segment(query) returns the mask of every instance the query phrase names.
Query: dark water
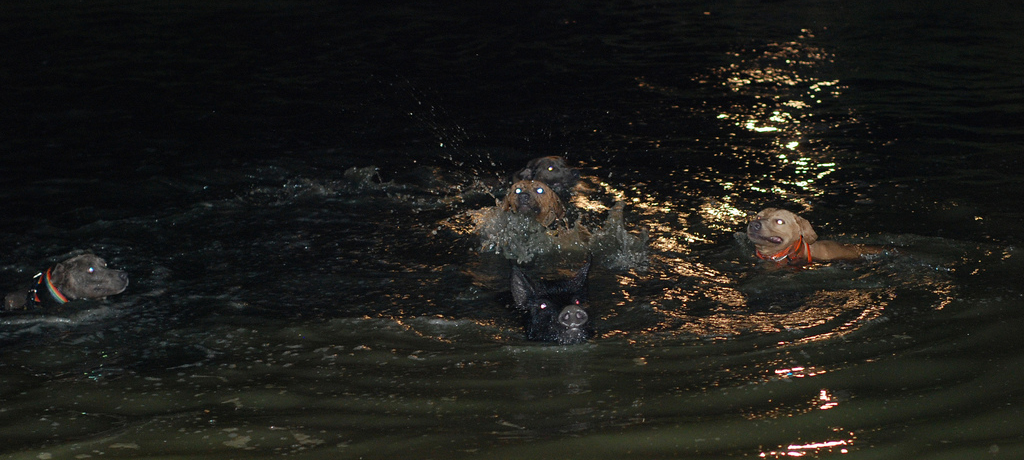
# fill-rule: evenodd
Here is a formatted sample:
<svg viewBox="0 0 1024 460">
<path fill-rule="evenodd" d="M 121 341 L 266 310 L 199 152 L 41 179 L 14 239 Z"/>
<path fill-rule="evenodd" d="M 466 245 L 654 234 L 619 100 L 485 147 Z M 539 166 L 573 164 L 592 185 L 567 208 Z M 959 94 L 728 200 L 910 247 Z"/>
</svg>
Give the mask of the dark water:
<svg viewBox="0 0 1024 460">
<path fill-rule="evenodd" d="M 126 293 L 54 314 L 0 316 L 0 451 L 8 458 L 787 458 L 1021 458 L 1024 454 L 1021 222 L 1024 131 L 1024 9 L 1012 2 L 579 2 L 569 5 L 476 2 L 329 4 L 302 2 L 51 2 L 0 6 L 2 201 L 0 284 L 16 289 L 40 270 L 76 251 L 91 250 L 132 275 Z M 593 230 L 608 230 L 609 244 L 538 242 L 498 254 L 474 228 L 473 218 L 493 206 L 504 179 L 532 157 L 561 154 L 582 171 L 586 188 L 577 197 Z M 597 253 L 590 289 L 598 333 L 588 344 L 564 347 L 527 343 L 507 300 L 508 257 L 520 258 L 532 273 L 570 273 L 589 250 Z M 758 266 L 742 231 L 747 215 L 768 205 L 800 210 L 826 239 L 887 245 L 896 251 L 861 264 L 833 263 L 798 272 Z M 605 220 L 614 201 L 626 202 L 622 221 Z"/>
</svg>

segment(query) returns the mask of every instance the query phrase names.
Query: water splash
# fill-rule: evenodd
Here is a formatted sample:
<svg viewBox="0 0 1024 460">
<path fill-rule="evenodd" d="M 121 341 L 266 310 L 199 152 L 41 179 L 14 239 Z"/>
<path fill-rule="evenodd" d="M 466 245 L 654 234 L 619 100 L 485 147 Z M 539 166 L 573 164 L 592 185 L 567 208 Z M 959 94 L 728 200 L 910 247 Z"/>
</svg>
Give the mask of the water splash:
<svg viewBox="0 0 1024 460">
<path fill-rule="evenodd" d="M 527 263 L 540 256 L 555 253 L 591 252 L 603 266 L 615 270 L 627 270 L 631 269 L 646 270 L 648 266 L 648 234 L 644 229 L 634 234 L 627 230 L 623 214 L 624 202 L 617 202 L 609 211 L 603 224 L 592 229 L 581 222 L 582 218 L 569 225 L 552 228 L 544 227 L 531 216 L 507 212 L 496 206 L 470 212 L 474 225 L 473 232 L 481 238 L 480 251 L 500 254 L 519 263 Z"/>
</svg>

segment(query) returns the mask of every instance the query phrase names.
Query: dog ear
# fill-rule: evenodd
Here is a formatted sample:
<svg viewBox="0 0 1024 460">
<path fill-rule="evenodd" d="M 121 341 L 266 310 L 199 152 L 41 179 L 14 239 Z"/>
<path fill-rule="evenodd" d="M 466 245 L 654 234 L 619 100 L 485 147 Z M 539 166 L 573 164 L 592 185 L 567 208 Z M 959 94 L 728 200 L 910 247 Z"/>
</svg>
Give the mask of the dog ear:
<svg viewBox="0 0 1024 460">
<path fill-rule="evenodd" d="M 572 284 L 576 289 L 577 291 L 581 289 L 585 286 L 588 275 L 589 270 L 591 266 L 591 257 L 592 256 L 588 255 L 587 261 L 577 272 L 572 280 Z"/>
<path fill-rule="evenodd" d="M 526 276 L 518 266 L 513 266 L 511 276 L 511 291 L 517 308 L 525 308 L 529 298 L 535 294 L 535 289 Z"/>
<path fill-rule="evenodd" d="M 70 274 L 68 269 L 64 263 L 58 263 L 54 265 L 50 272 L 50 276 L 53 283 L 57 285 L 63 285 L 67 284 L 67 279 L 69 278 Z"/>
<path fill-rule="evenodd" d="M 812 244 L 816 241 L 818 237 L 812 227 L 809 221 L 800 216 L 796 216 L 796 220 L 798 224 L 805 243 Z"/>
</svg>

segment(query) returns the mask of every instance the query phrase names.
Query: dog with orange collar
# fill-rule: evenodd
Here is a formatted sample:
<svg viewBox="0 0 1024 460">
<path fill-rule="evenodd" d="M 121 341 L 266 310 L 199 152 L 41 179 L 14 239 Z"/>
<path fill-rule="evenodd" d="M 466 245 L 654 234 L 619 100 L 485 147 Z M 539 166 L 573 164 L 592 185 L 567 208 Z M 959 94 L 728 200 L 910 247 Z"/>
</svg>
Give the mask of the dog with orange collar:
<svg viewBox="0 0 1024 460">
<path fill-rule="evenodd" d="M 781 265 L 809 265 L 815 262 L 822 262 L 834 260 L 857 260 L 866 255 L 882 253 L 884 248 L 875 246 L 844 244 L 833 241 L 819 240 L 815 231 L 807 220 L 788 210 L 773 208 L 766 208 L 754 216 L 747 226 L 747 236 L 754 245 L 757 257 Z"/>
<path fill-rule="evenodd" d="M 5 297 L 4 308 L 9 311 L 16 310 L 28 310 L 34 308 L 56 307 L 75 300 L 84 299 L 100 299 L 123 292 L 129 284 L 128 274 L 123 271 L 107 268 L 107 262 L 90 252 L 72 257 L 47 269 L 36 276 L 30 288 L 10 293 Z"/>
</svg>

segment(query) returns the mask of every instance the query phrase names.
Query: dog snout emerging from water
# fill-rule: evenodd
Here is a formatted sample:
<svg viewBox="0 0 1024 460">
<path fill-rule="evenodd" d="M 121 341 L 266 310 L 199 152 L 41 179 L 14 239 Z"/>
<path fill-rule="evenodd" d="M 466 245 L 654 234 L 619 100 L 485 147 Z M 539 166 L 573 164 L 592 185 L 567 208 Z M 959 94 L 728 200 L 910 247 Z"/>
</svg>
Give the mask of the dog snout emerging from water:
<svg viewBox="0 0 1024 460">
<path fill-rule="evenodd" d="M 591 318 L 587 310 L 588 306 L 586 282 L 590 266 L 589 260 L 571 279 L 558 281 L 532 280 L 518 267 L 512 267 L 511 288 L 516 307 L 525 313 L 525 330 L 527 339 L 538 341 L 552 342 L 565 345 L 580 343 L 589 339 L 594 333 Z"/>
<path fill-rule="evenodd" d="M 567 328 L 580 328 L 586 324 L 589 318 L 589 317 L 585 310 L 579 306 L 570 304 L 561 310 L 557 321 L 563 326 Z"/>
</svg>

